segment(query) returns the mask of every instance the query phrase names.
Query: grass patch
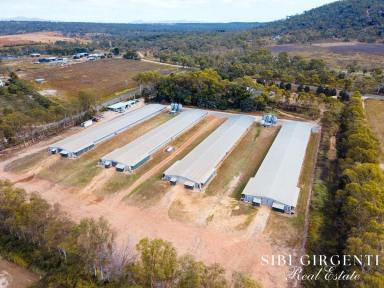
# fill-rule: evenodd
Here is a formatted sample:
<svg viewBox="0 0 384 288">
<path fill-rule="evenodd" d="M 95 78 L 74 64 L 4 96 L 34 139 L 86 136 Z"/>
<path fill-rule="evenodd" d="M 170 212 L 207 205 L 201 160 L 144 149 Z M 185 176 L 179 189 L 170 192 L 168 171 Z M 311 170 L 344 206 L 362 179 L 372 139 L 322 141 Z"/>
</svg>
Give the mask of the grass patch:
<svg viewBox="0 0 384 288">
<path fill-rule="evenodd" d="M 320 139 L 320 133 L 316 133 L 311 135 L 307 148 L 305 157 L 299 182 L 301 189 L 296 209 L 296 216 L 291 216 L 276 212 L 271 213 L 267 224 L 266 231 L 270 234 L 272 239 L 276 242 L 281 242 L 278 244 L 287 245 L 290 247 L 297 247 L 301 243 L 304 230 L 305 213 L 307 202 L 312 188 L 313 180 L 312 182 L 314 168 L 315 166 L 317 154 L 317 149 Z M 281 237 L 281 231 L 284 231 L 284 237 Z"/>
<path fill-rule="evenodd" d="M 255 216 L 256 216 L 258 209 L 256 209 L 250 205 L 246 203 L 241 202 L 236 205 L 237 210 L 236 208 L 232 209 L 231 214 L 231 216 L 240 216 L 244 215 L 246 216 L 246 220 L 242 223 L 236 226 L 236 229 L 239 230 L 243 230 L 247 228 L 252 221 Z"/>
<path fill-rule="evenodd" d="M 38 176 L 44 179 L 67 186 L 83 187 L 87 185 L 103 168 L 97 166 L 99 159 L 106 154 L 122 146 L 127 144 L 136 138 L 144 134 L 154 128 L 169 120 L 172 116 L 167 113 L 162 113 L 136 126 L 129 129 L 107 141 L 102 143 L 92 150 L 82 155 L 76 159 L 60 159 L 41 171 Z"/>
<path fill-rule="evenodd" d="M 365 101 L 365 105 L 366 115 L 368 122 L 375 135 L 378 139 L 380 142 L 380 159 L 383 163 L 384 159 L 384 124 L 383 126 L 384 120 L 384 101 L 371 99 L 369 99 Z"/>
<path fill-rule="evenodd" d="M 96 194 L 101 196 L 111 194 L 119 191 L 132 184 L 139 176 L 138 174 L 131 174 L 115 172 L 108 180 L 103 186 L 103 187 L 96 191 Z"/>
<path fill-rule="evenodd" d="M 37 165 L 40 162 L 48 158 L 49 154 L 47 150 L 45 149 L 42 150 L 34 153 L 15 160 L 7 164 L 3 170 L 16 173 L 20 173 L 25 172 Z"/>
<path fill-rule="evenodd" d="M 263 129 L 254 124 L 248 132 L 224 161 L 217 171 L 218 177 L 214 178 L 207 188 L 205 193 L 208 195 L 218 195 L 229 194 L 237 199 L 240 197 L 241 192 L 250 178 L 254 175 L 260 165 L 273 141 L 278 131 L 278 127 Z"/>
</svg>

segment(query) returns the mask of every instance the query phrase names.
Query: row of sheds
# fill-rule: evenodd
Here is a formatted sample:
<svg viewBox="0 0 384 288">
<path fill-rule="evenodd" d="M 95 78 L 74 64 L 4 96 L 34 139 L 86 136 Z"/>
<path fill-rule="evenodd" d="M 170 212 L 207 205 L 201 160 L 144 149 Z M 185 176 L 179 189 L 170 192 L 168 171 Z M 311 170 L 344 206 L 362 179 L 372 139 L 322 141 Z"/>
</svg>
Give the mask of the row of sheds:
<svg viewBox="0 0 384 288">
<path fill-rule="evenodd" d="M 113 119 L 103 123 L 98 124 L 86 129 L 79 133 L 70 136 L 49 146 L 48 150 L 52 153 L 59 153 L 64 157 L 72 158 L 77 157 L 83 153 L 90 150 L 100 143 L 115 136 L 116 135 L 158 114 L 166 109 L 165 106 L 158 104 L 150 104 L 129 113 L 123 114 Z"/>
<path fill-rule="evenodd" d="M 298 183 L 313 125 L 308 123 L 292 121 L 285 121 L 255 176 L 251 178 L 242 193 L 241 199 L 254 205 L 267 205 L 275 209 L 289 213 L 293 213 L 297 203 L 300 190 Z M 182 183 L 188 188 L 202 190 L 216 174 L 217 168 L 255 121 L 255 116 L 238 115 L 230 117 L 187 155 L 182 159 L 176 162 L 163 173 L 163 178 L 173 184 Z M 100 163 L 106 167 L 115 166 L 117 171 L 132 171 L 150 159 L 151 155 L 193 126 L 206 116 L 207 112 L 200 110 L 191 109 L 184 112 L 126 145 L 113 151 L 100 159 Z M 102 124 L 90 128 L 56 143 L 49 147 L 51 152 L 58 152 L 67 157 L 75 157 L 91 149 L 99 143 L 165 110 L 165 106 L 157 104 L 150 104 Z"/>
</svg>

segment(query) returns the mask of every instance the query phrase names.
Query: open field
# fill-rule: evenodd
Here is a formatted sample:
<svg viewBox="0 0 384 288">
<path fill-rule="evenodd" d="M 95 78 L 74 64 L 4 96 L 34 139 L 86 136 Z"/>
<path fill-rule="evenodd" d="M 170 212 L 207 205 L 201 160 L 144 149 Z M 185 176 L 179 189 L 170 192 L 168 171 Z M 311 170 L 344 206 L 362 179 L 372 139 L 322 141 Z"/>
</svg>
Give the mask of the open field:
<svg viewBox="0 0 384 288">
<path fill-rule="evenodd" d="M 250 177 L 254 175 L 260 165 L 273 141 L 278 131 L 278 127 L 274 127 L 270 129 L 263 129 L 254 124 L 247 134 L 234 149 L 229 156 L 222 164 L 218 170 L 218 177 L 215 177 L 206 189 L 206 195 L 227 195 L 239 199 L 242 190 L 245 186 Z"/>
<path fill-rule="evenodd" d="M 4 65 L 16 71 L 19 76 L 27 80 L 32 81 L 37 78 L 43 78 L 47 81 L 42 84 L 34 84 L 36 88 L 44 93 L 49 93 L 55 96 L 70 97 L 76 97 L 80 91 L 88 93 L 96 97 L 98 101 L 104 100 L 116 93 L 122 92 L 137 86 L 137 83 L 132 79 L 140 72 L 151 70 L 156 70 L 165 73 L 172 71 L 173 67 L 167 67 L 154 63 L 121 59 L 106 59 L 95 61 L 80 62 L 64 66 L 60 66 L 49 63 L 47 64 L 32 64 L 33 60 L 29 58 L 20 60 L 4 61 Z"/>
<path fill-rule="evenodd" d="M 365 108 L 368 122 L 371 128 L 380 142 L 380 145 L 381 155 L 380 159 L 383 164 L 384 160 L 384 107 L 384 101 L 378 100 L 369 99 L 365 101 Z"/>
<path fill-rule="evenodd" d="M 21 45 L 39 43 L 54 43 L 57 41 L 76 42 L 76 41 L 84 43 L 88 41 L 87 39 L 79 38 L 75 38 L 67 37 L 57 32 L 37 32 L 33 33 L 20 34 L 10 35 L 4 35 L 0 36 L 0 46 L 6 46 Z"/>
<path fill-rule="evenodd" d="M 117 148 L 127 144 L 134 139 L 142 135 L 146 132 L 160 125 L 171 118 L 171 115 L 166 113 L 163 113 L 125 131 L 109 140 L 100 144 L 94 149 L 88 152 L 76 159 L 61 159 L 59 155 L 51 156 L 57 160 L 45 167 L 38 173 L 38 177 L 67 186 L 84 187 L 98 174 L 105 168 L 98 167 L 97 164 L 101 156 L 103 156 Z"/>
<path fill-rule="evenodd" d="M 0 163 L 0 177 L 14 182 L 17 187 L 25 188 L 27 192 L 38 191 L 50 204 L 59 203 L 62 208 L 75 222 L 85 217 L 104 217 L 109 221 L 116 232 L 116 240 L 119 247 L 127 246 L 133 250 L 136 243 L 144 237 L 159 238 L 172 242 L 180 254 L 189 253 L 208 264 L 217 262 L 224 266 L 229 276 L 234 270 L 247 273 L 267 287 L 291 287 L 284 277 L 290 267 L 264 266 L 261 262 L 261 255 L 282 254 L 297 254 L 302 238 L 304 205 L 309 194 L 313 161 L 314 146 L 312 138 L 308 149 L 302 176 L 302 190 L 297 216 L 290 216 L 279 214 L 266 207 L 254 208 L 238 201 L 235 197 L 239 194 L 249 177 L 254 175 L 274 139 L 279 128 L 264 128 L 254 125 L 225 159 L 218 170 L 218 174 L 203 193 L 187 190 L 181 185 L 172 186 L 166 181 L 161 180 L 162 173 L 177 160 L 183 158 L 225 120 L 226 114 L 215 113 L 210 115 L 171 143 L 176 149 L 171 153 L 166 153 L 163 148 L 153 155 L 152 159 L 139 168 L 132 174 L 118 173 L 113 169 L 104 169 L 96 165 L 99 158 L 110 151 L 127 143 L 168 120 L 170 115 L 164 113 L 144 122 L 101 144 L 77 159 L 59 159 L 58 155 L 45 156 L 44 152 L 52 141 L 37 144 L 22 150 Z M 287 236 L 281 237 L 281 229 L 288 229 Z"/>
<path fill-rule="evenodd" d="M 27 288 L 31 286 L 39 280 L 39 276 L 19 266 L 9 262 L 0 258 L 0 288 Z"/>
<path fill-rule="evenodd" d="M 360 66 L 366 68 L 382 67 L 384 63 L 384 44 L 351 42 L 332 42 L 328 43 L 314 43 L 310 45 L 298 44 L 291 44 L 277 45 L 266 47 L 273 53 L 287 52 L 292 55 L 299 55 L 307 59 L 315 58 L 322 59 L 332 67 L 338 69 L 344 69 L 349 65 L 354 63 L 354 60 Z"/>
</svg>

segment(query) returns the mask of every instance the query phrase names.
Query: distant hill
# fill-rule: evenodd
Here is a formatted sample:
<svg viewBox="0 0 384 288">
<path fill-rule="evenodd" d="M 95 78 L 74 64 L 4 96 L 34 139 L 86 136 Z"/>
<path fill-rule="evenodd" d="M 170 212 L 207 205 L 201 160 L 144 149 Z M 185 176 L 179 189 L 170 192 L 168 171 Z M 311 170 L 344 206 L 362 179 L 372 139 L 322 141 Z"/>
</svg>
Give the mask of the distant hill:
<svg viewBox="0 0 384 288">
<path fill-rule="evenodd" d="M 345 40 L 356 39 L 361 41 L 370 42 L 378 40 L 384 41 L 384 0 L 341 0 L 305 12 L 299 15 L 288 17 L 287 19 L 268 23 L 264 28 L 255 30 L 262 35 L 274 36 L 274 39 L 278 39 L 282 42 L 296 42 L 300 41 L 305 42 L 326 39 L 340 39 Z"/>
<path fill-rule="evenodd" d="M 46 31 L 57 31 L 68 35 L 101 34 L 111 36 L 115 39 L 129 41 L 138 41 L 142 43 L 166 38 L 173 41 L 183 38 L 183 42 L 191 36 L 200 37 L 199 41 L 206 43 L 211 41 L 213 46 L 217 45 L 228 47 L 241 46 L 241 43 L 252 43 L 262 37 L 266 37 L 274 39 L 281 43 L 309 42 L 320 40 L 357 40 L 367 42 L 384 42 L 384 0 L 340 0 L 278 21 L 263 23 L 254 22 L 212 23 L 131 23 L 124 24 L 116 23 L 57 22 L 53 21 L 20 21 L 29 19 L 17 18 L 19 21 L 0 21 L 0 35 L 28 33 Z M 179 36 L 176 40 L 175 35 Z"/>
<path fill-rule="evenodd" d="M 67 34 L 105 33 L 113 35 L 118 35 L 135 32 L 143 32 L 147 33 L 152 32 L 206 32 L 217 31 L 221 32 L 232 31 L 240 31 L 252 29 L 259 27 L 262 23 L 252 22 L 212 23 L 139 23 L 129 23 L 125 24 L 121 23 L 99 23 L 77 22 L 64 22 L 42 21 L 0 21 L 0 35 L 17 34 L 46 31 L 58 31 Z"/>
</svg>

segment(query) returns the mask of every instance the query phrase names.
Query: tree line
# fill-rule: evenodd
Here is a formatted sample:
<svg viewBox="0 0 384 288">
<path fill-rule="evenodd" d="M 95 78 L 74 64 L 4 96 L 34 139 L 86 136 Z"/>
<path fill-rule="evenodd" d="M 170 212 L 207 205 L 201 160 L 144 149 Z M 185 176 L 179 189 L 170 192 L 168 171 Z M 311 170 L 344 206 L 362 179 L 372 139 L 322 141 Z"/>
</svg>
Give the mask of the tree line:
<svg viewBox="0 0 384 288">
<path fill-rule="evenodd" d="M 241 273 L 234 273 L 230 281 L 226 279 L 224 269 L 218 264 L 205 265 L 190 255 L 179 256 L 171 243 L 160 239 L 143 239 L 136 245 L 136 252 L 126 248 L 116 247 L 115 234 L 109 223 L 103 218 L 96 219 L 86 218 L 77 223 L 72 222 L 61 210 L 59 205 L 51 206 L 36 193 L 28 194 L 23 190 L 15 187 L 9 182 L 0 180 L 0 252 L 2 256 L 22 266 L 38 270 L 42 277 L 36 287 L 133 287 L 138 288 L 143 287 L 218 288 L 228 287 L 245 288 L 255 288 L 260 287 L 257 283 Z"/>
<path fill-rule="evenodd" d="M 231 81 L 227 79 L 223 79 L 218 72 L 212 69 L 199 70 L 187 72 L 175 73 L 165 76 L 155 72 L 144 72 L 139 74 L 135 79 L 144 86 L 143 95 L 148 101 L 165 102 L 178 102 L 187 105 L 191 105 L 203 108 L 224 110 L 229 109 L 239 110 L 243 112 L 249 112 L 271 110 L 278 108 L 293 112 L 302 113 L 314 118 L 319 117 L 319 107 L 322 102 L 326 101 L 327 96 L 323 93 L 317 94 L 309 88 L 309 90 L 298 88 L 296 92 L 285 84 L 278 85 L 273 81 L 258 83 L 253 79 L 247 76 L 238 78 Z"/>
<path fill-rule="evenodd" d="M 342 106 L 335 107 L 327 115 L 325 130 L 325 139 L 329 140 L 331 134 L 336 136 L 337 157 L 331 161 L 327 161 L 326 148 L 320 156 L 321 161 L 321 168 L 314 189 L 313 200 L 311 206 L 310 230 L 307 251 L 312 254 L 343 255 L 376 255 L 383 256 L 384 234 L 384 174 L 379 165 L 379 144 L 367 124 L 360 94 L 356 93 Z M 305 286 L 312 287 L 382 287 L 384 280 L 383 265 L 368 264 L 357 265 L 338 267 L 339 272 L 343 270 L 350 274 L 356 272 L 361 276 L 359 280 L 332 282 L 327 281 L 307 282 Z M 329 142 L 324 144 L 329 147 Z"/>
</svg>

